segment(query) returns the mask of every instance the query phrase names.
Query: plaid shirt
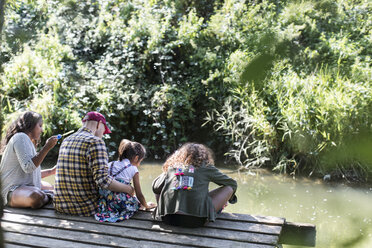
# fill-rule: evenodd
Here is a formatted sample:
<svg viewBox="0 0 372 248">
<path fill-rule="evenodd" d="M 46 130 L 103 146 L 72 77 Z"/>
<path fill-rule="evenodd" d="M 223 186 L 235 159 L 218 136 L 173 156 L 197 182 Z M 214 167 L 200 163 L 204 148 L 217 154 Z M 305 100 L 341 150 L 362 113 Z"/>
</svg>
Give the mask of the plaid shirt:
<svg viewBox="0 0 372 248">
<path fill-rule="evenodd" d="M 62 143 L 59 152 L 56 175 L 55 192 L 54 202 L 55 208 L 58 212 L 76 215 L 89 216 L 94 214 L 97 206 L 99 194 L 98 192 L 99 188 L 107 188 L 111 183 L 113 179 L 108 173 L 108 158 L 106 146 L 103 140 L 93 135 L 91 131 L 87 128 L 81 128 L 75 133 L 66 138 Z"/>
</svg>

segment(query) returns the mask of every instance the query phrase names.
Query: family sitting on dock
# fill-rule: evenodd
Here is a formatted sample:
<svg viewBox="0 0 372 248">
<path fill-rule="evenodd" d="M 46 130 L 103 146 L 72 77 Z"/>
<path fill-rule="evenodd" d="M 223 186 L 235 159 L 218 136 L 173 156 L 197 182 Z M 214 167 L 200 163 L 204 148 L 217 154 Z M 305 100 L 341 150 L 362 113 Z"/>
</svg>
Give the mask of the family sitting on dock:
<svg viewBox="0 0 372 248">
<path fill-rule="evenodd" d="M 171 225 L 190 227 L 198 227 L 215 220 L 217 213 L 221 211 L 228 202 L 235 203 L 237 185 L 236 181 L 224 174 L 214 166 L 213 152 L 203 144 L 191 143 L 184 144 L 167 159 L 163 166 L 163 173 L 154 180 L 152 188 L 156 198 L 157 204 L 146 201 L 141 189 L 139 172 L 138 168 L 145 157 L 146 151 L 145 147 L 140 143 L 124 139 L 120 143 L 118 150 L 118 160 L 109 162 L 106 146 L 102 138 L 104 134 L 111 133 L 104 116 L 97 112 L 88 112 L 82 120 L 83 127 L 63 140 L 59 150 L 57 165 L 50 169 L 41 170 L 40 166 L 47 154 L 57 143 L 59 136 L 51 136 L 37 153 L 36 148 L 43 129 L 43 120 L 41 115 L 28 110 L 9 126 L 1 148 L 3 153 L 0 168 L 2 187 L 1 195 L 6 206 L 24 208 L 40 208 L 52 201 L 57 212 L 66 214 L 84 216 L 94 216 L 97 221 L 115 222 L 130 218 L 138 209 L 149 210 L 154 208 L 154 218 Z M 54 174 L 56 179 L 54 187 L 40 179 Z M 218 184 L 219 188 L 209 191 L 209 181 Z"/>
</svg>

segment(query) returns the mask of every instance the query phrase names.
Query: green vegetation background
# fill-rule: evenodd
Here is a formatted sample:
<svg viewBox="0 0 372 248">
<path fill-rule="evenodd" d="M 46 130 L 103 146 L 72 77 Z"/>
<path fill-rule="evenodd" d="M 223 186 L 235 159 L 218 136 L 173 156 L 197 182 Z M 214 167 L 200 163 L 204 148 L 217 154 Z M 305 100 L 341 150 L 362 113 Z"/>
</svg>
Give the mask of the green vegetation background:
<svg viewBox="0 0 372 248">
<path fill-rule="evenodd" d="M 247 168 L 261 166 L 285 173 L 305 173 L 309 175 L 330 175 L 365 181 L 372 173 L 371 99 L 372 5 L 369 0 L 316 0 L 290 1 L 268 0 L 254 1 L 228 0 L 224 1 L 164 0 L 111 0 L 13 1 L 6 2 L 1 41 L 0 62 L 1 108 L 0 123 L 2 129 L 22 111 L 28 109 L 41 113 L 44 118 L 45 130 L 43 141 L 51 135 L 77 129 L 81 126 L 80 120 L 87 111 L 98 110 L 107 116 L 113 134 L 105 139 L 112 157 L 122 137 L 132 139 L 146 145 L 150 158 L 163 159 L 185 141 L 197 141 L 209 145 L 221 159 L 230 159 Z"/>
</svg>

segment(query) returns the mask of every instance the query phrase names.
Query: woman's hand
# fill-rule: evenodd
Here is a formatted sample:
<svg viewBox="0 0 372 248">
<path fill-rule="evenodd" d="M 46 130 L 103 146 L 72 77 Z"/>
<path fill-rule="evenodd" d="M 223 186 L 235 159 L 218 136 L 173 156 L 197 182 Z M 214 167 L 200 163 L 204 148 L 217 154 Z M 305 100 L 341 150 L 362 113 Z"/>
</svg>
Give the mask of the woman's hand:
<svg viewBox="0 0 372 248">
<path fill-rule="evenodd" d="M 42 162 L 49 151 L 56 145 L 58 140 L 57 137 L 58 136 L 51 136 L 46 142 L 44 146 L 32 159 L 33 162 L 36 167 L 38 167 Z"/>
<path fill-rule="evenodd" d="M 51 149 L 57 144 L 58 140 L 57 136 L 52 136 L 48 139 L 47 140 L 44 147 L 49 150 Z"/>
</svg>

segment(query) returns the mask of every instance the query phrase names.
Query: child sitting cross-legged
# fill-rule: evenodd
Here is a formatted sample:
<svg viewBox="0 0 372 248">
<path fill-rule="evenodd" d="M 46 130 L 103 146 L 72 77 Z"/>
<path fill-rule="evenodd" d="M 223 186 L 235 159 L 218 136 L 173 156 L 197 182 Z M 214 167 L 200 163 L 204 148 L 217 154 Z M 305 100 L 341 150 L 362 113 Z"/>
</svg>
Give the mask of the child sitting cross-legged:
<svg viewBox="0 0 372 248">
<path fill-rule="evenodd" d="M 145 148 L 140 143 L 131 141 L 126 139 L 123 139 L 120 144 L 118 149 L 119 155 L 118 161 L 109 162 L 109 174 L 117 180 L 117 181 L 128 184 L 133 180 L 136 197 L 125 193 L 115 192 L 105 189 L 99 189 L 99 193 L 100 197 L 95 215 L 95 219 L 101 222 L 105 221 L 110 222 L 115 222 L 127 219 L 133 216 L 136 211 L 140 208 L 146 209 L 147 210 L 156 207 L 156 204 L 148 202 L 147 203 L 141 189 L 139 178 L 139 172 L 137 167 L 139 167 L 146 153 Z"/>
</svg>

